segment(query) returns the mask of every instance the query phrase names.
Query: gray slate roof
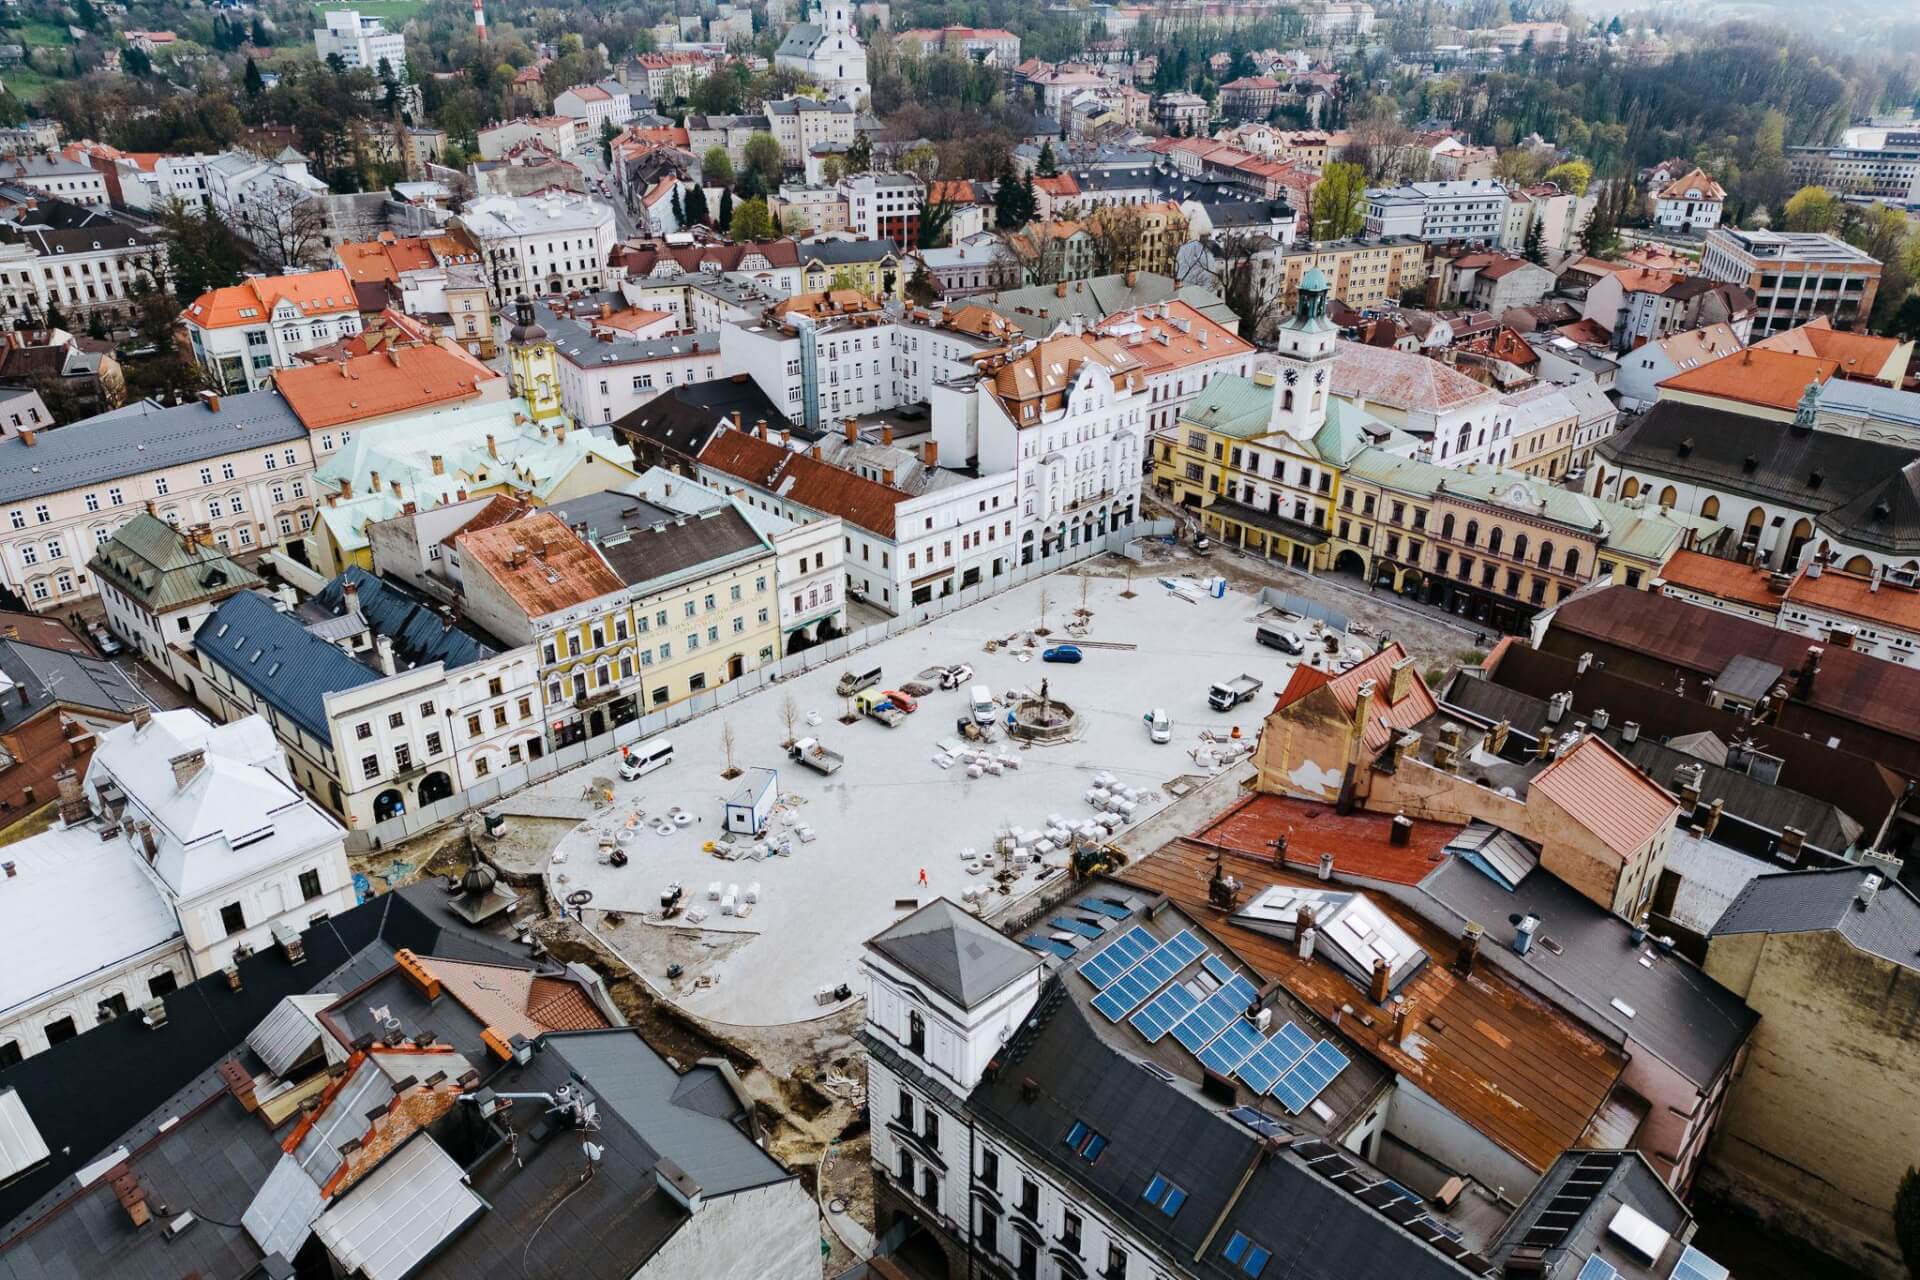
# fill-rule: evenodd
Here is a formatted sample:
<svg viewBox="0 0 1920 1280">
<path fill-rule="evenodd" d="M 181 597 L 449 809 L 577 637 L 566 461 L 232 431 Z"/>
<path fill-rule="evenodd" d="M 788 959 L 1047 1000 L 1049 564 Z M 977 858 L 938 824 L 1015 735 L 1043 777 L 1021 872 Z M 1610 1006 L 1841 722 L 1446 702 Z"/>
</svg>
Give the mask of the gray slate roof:
<svg viewBox="0 0 1920 1280">
<path fill-rule="evenodd" d="M 815 260 L 829 266 L 857 263 L 877 262 L 889 256 L 897 256 L 899 252 L 897 245 L 890 237 L 874 240 L 841 241 L 837 240 L 821 241 L 801 246 L 801 261 Z"/>
<path fill-rule="evenodd" d="M 221 397 L 217 413 L 198 403 L 168 408 L 146 401 L 39 434 L 31 447 L 18 435 L 0 441 L 0 503 L 14 502 L 138 475 L 257 447 L 277 446 L 305 439 L 308 431 L 274 389 Z"/>
<path fill-rule="evenodd" d="M 1038 958 L 947 899 L 940 897 L 872 938 L 869 945 L 963 1009 L 970 1009 L 1041 965 Z"/>
<path fill-rule="evenodd" d="M 706 573 L 771 552 L 767 544 L 732 504 L 689 516 L 672 516 L 668 522 L 608 540 L 604 534 L 600 549 L 610 568 L 632 587 L 696 571 Z"/>
<path fill-rule="evenodd" d="M 1920 969 L 1920 902 L 1904 885 L 1886 876 L 1871 905 L 1863 909 L 1856 902 L 1861 883 L 1868 874 L 1877 874 L 1872 867 L 1850 866 L 1818 871 L 1783 872 L 1755 877 L 1734 900 L 1711 931 L 1713 936 L 1753 933 L 1794 933 L 1833 930 L 1845 937 L 1854 947 L 1909 969 Z"/>
<path fill-rule="evenodd" d="M 1530 983 L 1570 996 L 1582 1006 L 1589 1021 L 1628 1036 L 1675 1069 L 1697 1087 L 1706 1087 L 1718 1077 L 1750 1034 L 1758 1018 L 1740 998 L 1680 955 L 1658 955 L 1651 943 L 1631 944 L 1628 923 L 1593 903 L 1546 870 L 1535 869 L 1510 893 L 1468 862 L 1451 858 L 1420 883 L 1421 892 L 1453 914 L 1446 924 L 1456 930 L 1468 920 L 1481 922 L 1491 931 L 1486 946 L 1503 948 L 1498 961 Z M 1510 951 L 1509 915 L 1529 913 L 1540 917 L 1539 939 L 1524 958 Z M 1616 998 L 1634 1011 L 1629 1016 L 1612 1003 Z M 1655 954 L 1650 967 L 1639 962 L 1646 953 Z M 1544 945 L 1549 938 L 1559 951 Z"/>
<path fill-rule="evenodd" d="M 380 674 L 345 654 L 331 644 L 309 633 L 295 616 L 278 611 L 269 599 L 253 592 L 242 592 L 223 602 L 199 628 L 194 642 L 200 654 L 223 668 L 262 700 L 324 744 L 330 742 L 324 706 L 324 696 L 380 680 Z"/>
<path fill-rule="evenodd" d="M 691 355 L 717 356 L 719 349 L 719 333 L 709 332 L 632 341 L 618 338 L 611 342 L 600 342 L 587 325 L 568 317 L 542 316 L 542 324 L 555 344 L 558 353 L 572 364 L 589 370 Z"/>
<path fill-rule="evenodd" d="M 14 685 L 0 701 L 0 729 L 9 729 L 38 715 L 45 708 L 57 702 L 123 716 L 148 702 L 113 663 L 19 641 L 0 640 L 0 670 Z"/>
</svg>

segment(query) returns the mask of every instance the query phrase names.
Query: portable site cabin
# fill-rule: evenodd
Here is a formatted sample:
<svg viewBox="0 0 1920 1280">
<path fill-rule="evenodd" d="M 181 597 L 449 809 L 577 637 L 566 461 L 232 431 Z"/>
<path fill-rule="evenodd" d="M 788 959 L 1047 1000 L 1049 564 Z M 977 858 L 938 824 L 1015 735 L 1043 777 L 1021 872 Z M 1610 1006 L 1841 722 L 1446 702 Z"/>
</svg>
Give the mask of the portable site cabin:
<svg viewBox="0 0 1920 1280">
<path fill-rule="evenodd" d="M 725 803 L 724 827 L 728 832 L 752 835 L 762 834 L 769 824 L 777 793 L 777 771 L 765 768 L 748 769 L 743 787 Z"/>
</svg>

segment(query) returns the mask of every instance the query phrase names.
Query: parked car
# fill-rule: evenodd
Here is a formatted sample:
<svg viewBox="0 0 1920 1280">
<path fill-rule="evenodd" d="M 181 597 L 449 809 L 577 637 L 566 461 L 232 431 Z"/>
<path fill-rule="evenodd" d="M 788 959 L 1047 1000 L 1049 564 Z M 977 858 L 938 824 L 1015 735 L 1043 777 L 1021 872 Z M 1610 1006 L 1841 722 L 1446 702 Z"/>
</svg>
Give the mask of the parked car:
<svg viewBox="0 0 1920 1280">
<path fill-rule="evenodd" d="M 885 690 L 883 696 L 902 711 L 911 714 L 917 710 L 917 701 L 901 692 L 894 690 Z"/>
<path fill-rule="evenodd" d="M 91 638 L 95 647 L 103 656 L 111 658 L 125 652 L 125 645 L 108 630 L 103 627 L 91 631 Z"/>
<path fill-rule="evenodd" d="M 1042 657 L 1043 662 L 1076 664 L 1082 661 L 1082 653 L 1078 646 L 1068 644 L 1052 646 L 1043 652 Z"/>
<path fill-rule="evenodd" d="M 939 682 L 941 689 L 957 689 L 971 680 L 974 672 L 970 664 L 961 663 L 945 667 L 940 674 Z"/>
<path fill-rule="evenodd" d="M 1171 741 L 1171 723 L 1167 712 L 1162 708 L 1154 708 L 1143 714 L 1143 722 L 1147 725 L 1151 742 L 1158 744 L 1165 744 Z"/>
</svg>

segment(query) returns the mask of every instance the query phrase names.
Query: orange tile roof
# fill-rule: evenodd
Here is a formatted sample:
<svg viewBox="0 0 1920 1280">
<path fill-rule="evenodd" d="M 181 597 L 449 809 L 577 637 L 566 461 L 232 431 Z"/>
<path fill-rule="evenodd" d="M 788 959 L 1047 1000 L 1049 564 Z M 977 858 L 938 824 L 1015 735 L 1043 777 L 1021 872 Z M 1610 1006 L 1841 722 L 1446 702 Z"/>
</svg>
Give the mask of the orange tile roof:
<svg viewBox="0 0 1920 1280">
<path fill-rule="evenodd" d="M 1610 331 L 1596 321 L 1589 318 L 1579 320 L 1556 328 L 1557 333 L 1577 343 L 1598 344 L 1605 344 L 1611 341 Z"/>
<path fill-rule="evenodd" d="M 342 243 L 335 247 L 336 256 L 350 279 L 356 282 L 375 281 L 398 281 L 401 271 L 429 268 L 435 265 L 434 255 L 424 240 L 411 238 Z"/>
<path fill-rule="evenodd" d="M 529 618 L 537 618 L 625 590 L 625 584 L 595 551 L 554 514 L 542 511 L 519 520 L 472 532 L 463 532 L 455 543 L 462 556 L 463 572 L 479 571 L 488 574 Z"/>
<path fill-rule="evenodd" d="M 1657 387 L 1789 411 L 1796 409 L 1809 383 L 1825 383 L 1840 369 L 1837 361 L 1765 349 L 1748 349 L 1679 373 L 1658 383 Z"/>
<path fill-rule="evenodd" d="M 1307 799 L 1260 793 L 1246 798 L 1194 838 L 1262 861 L 1274 858 L 1276 839 L 1285 838 L 1284 863 L 1317 873 L 1322 853 L 1333 853 L 1336 873 L 1401 884 L 1418 884 L 1445 859 L 1444 849 L 1464 828 L 1461 824 L 1413 819 L 1409 842 L 1401 846 L 1391 840 L 1394 815 L 1360 810 L 1342 815 L 1334 806 Z"/>
<path fill-rule="evenodd" d="M 1884 582 L 1875 590 L 1873 577 L 1843 572 L 1830 568 L 1813 577 L 1804 568 L 1788 588 L 1785 598 L 1794 603 L 1874 623 L 1920 633 L 1920 592 Z"/>
<path fill-rule="evenodd" d="M 1541 793 L 1600 838 L 1615 854 L 1628 859 L 1671 822 L 1680 809 L 1674 797 L 1601 738 L 1590 734 L 1530 780 L 1529 793 Z"/>
<path fill-rule="evenodd" d="M 1692 551 L 1677 551 L 1662 569 L 1659 576 L 1671 585 L 1719 598 L 1777 612 L 1783 597 L 1768 590 L 1770 572 L 1753 566 Z"/>
<path fill-rule="evenodd" d="M 1162 304 L 1112 313 L 1097 324 L 1096 331 L 1126 345 L 1124 349 L 1143 364 L 1149 374 L 1161 373 L 1225 357 L 1251 353 L 1256 348 L 1231 330 L 1204 315 L 1185 302 L 1172 301 Z M 1146 330 L 1144 339 L 1134 342 L 1116 332 L 1138 324 Z M 1186 322 L 1185 332 L 1174 324 L 1175 320 Z M 1153 318 L 1142 317 L 1142 311 L 1152 313 Z M 1158 318 L 1163 307 L 1167 318 Z"/>
<path fill-rule="evenodd" d="M 501 376 L 451 344 L 391 346 L 384 350 L 335 362 L 279 370 L 273 375 L 280 392 L 297 417 L 311 430 L 360 421 L 474 396 L 483 384 Z"/>
<path fill-rule="evenodd" d="M 1726 194 L 1725 189 L 1696 166 L 1687 173 L 1675 179 L 1660 191 L 1658 198 L 1674 200 L 1693 199 L 1712 201 L 1724 201 Z M 1689 188 L 1698 191 L 1699 195 L 1689 195 Z"/>
<path fill-rule="evenodd" d="M 1836 361 L 1845 374 L 1878 377 L 1904 344 L 1897 339 L 1835 330 L 1827 317 L 1821 316 L 1804 325 L 1769 336 L 1751 344 L 1756 348 L 1782 351 Z M 1904 371 L 1894 370 L 1893 374 L 1896 378 Z"/>
<path fill-rule="evenodd" d="M 783 497 L 803 507 L 831 515 L 885 538 L 894 538 L 896 505 L 912 496 L 906 492 L 741 431 L 725 427 L 714 435 L 699 455 L 699 463 L 759 487 L 780 492 Z"/>
<path fill-rule="evenodd" d="M 1032 182 L 1036 191 L 1044 191 L 1056 198 L 1075 196 L 1080 195 L 1080 189 L 1071 174 L 1060 174 L 1047 177 L 1035 177 Z"/>
<path fill-rule="evenodd" d="M 237 285 L 210 290 L 191 302 L 181 316 L 186 322 L 208 329 L 242 326 L 265 326 L 281 300 L 289 300 L 306 316 L 357 312 L 357 300 L 347 272 L 337 268 L 304 273 L 250 278 Z"/>
<path fill-rule="evenodd" d="M 575 983 L 542 976 L 530 970 L 508 966 L 453 961 L 438 956 L 417 956 L 417 962 L 441 982 L 443 990 L 477 1018 L 509 1037 L 517 1033 L 531 1039 L 547 1032 L 603 1029 L 611 1025 Z"/>
<path fill-rule="evenodd" d="M 1107 369 L 1117 387 L 1137 386 L 1146 369 L 1145 362 L 1124 344 L 1114 339 L 1064 334 L 1035 344 L 1021 355 L 999 366 L 991 375 L 993 392 L 1016 427 L 1038 425 L 1043 412 L 1056 407 L 1088 361 Z"/>
<path fill-rule="evenodd" d="M 1368 750 L 1377 752 L 1386 746 L 1393 731 L 1410 728 L 1438 713 L 1438 704 L 1422 677 L 1416 671 L 1406 694 L 1396 704 L 1390 700 L 1392 666 L 1408 656 L 1398 641 L 1328 681 L 1329 688 L 1342 711 L 1350 717 L 1357 705 L 1359 686 L 1368 681 L 1374 682 L 1374 694 L 1364 742 Z"/>
</svg>

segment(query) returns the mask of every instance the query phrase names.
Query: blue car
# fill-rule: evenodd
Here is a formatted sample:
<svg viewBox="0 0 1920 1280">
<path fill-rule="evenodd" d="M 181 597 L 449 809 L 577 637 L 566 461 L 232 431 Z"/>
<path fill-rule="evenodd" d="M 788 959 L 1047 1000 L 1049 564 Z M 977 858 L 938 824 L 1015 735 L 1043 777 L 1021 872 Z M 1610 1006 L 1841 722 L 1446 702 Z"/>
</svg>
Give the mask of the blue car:
<svg viewBox="0 0 1920 1280">
<path fill-rule="evenodd" d="M 1077 646 L 1068 644 L 1051 647 L 1042 653 L 1042 661 L 1052 663 L 1065 663 L 1076 664 L 1082 661 L 1082 652 Z"/>
</svg>

